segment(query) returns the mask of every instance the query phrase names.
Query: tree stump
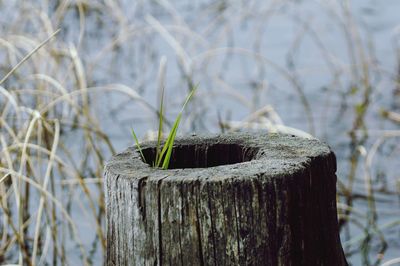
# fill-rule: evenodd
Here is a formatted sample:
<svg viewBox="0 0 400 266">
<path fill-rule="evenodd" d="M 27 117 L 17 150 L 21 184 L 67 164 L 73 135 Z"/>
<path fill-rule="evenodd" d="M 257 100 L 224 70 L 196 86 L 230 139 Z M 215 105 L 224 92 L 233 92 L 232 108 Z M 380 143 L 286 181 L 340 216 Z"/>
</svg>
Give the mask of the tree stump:
<svg viewBox="0 0 400 266">
<path fill-rule="evenodd" d="M 326 145 L 315 139 L 306 139 L 288 135 L 270 134 L 233 133 L 224 135 L 204 136 L 193 136 L 176 140 L 169 169 L 165 170 L 153 168 L 143 161 L 135 148 L 129 148 L 124 152 L 116 155 L 106 164 L 105 173 L 107 236 L 106 265 L 308 265 L 347 265 L 340 242 L 336 206 L 336 161 L 334 153 Z M 151 164 L 155 157 L 155 142 L 149 142 L 142 145 L 145 160 Z"/>
</svg>

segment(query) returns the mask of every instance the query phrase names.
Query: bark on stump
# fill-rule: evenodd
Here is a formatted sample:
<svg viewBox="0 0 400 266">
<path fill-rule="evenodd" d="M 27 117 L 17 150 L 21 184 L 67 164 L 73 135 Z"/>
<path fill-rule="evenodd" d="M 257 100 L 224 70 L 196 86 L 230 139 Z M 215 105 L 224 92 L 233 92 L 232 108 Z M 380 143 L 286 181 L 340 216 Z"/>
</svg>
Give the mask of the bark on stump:
<svg viewBox="0 0 400 266">
<path fill-rule="evenodd" d="M 346 265 L 339 236 L 336 206 L 336 160 L 334 154 L 326 145 L 315 139 L 305 139 L 289 135 L 236 133 L 232 134 L 200 137 L 196 136 L 178 139 L 175 144 L 169 170 L 154 169 L 144 162 L 134 147 L 114 156 L 106 166 L 105 175 L 107 230 L 107 244 L 106 265 L 308 265 Z M 145 143 L 142 148 L 147 162 L 151 163 L 155 156 L 155 143 Z"/>
</svg>

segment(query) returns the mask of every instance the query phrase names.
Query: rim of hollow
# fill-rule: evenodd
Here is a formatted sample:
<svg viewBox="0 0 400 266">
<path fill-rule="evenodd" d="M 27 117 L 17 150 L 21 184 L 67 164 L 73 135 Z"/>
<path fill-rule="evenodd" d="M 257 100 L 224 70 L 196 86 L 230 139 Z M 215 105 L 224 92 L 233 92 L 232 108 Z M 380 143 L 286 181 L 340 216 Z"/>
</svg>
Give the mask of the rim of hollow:
<svg viewBox="0 0 400 266">
<path fill-rule="evenodd" d="M 137 179 L 148 178 L 168 180 L 202 180 L 215 181 L 230 178 L 247 178 L 251 176 L 260 176 L 271 177 L 291 175 L 303 170 L 317 158 L 327 157 L 327 163 L 333 164 L 333 168 L 336 172 L 336 160 L 334 154 L 326 144 L 316 139 L 308 139 L 286 134 L 244 133 L 227 133 L 229 134 L 208 135 L 190 136 L 177 138 L 174 145 L 174 149 L 182 147 L 198 147 L 189 152 L 203 151 L 212 147 L 217 147 L 214 151 L 218 152 L 218 147 L 226 146 L 235 147 L 241 151 L 240 157 L 228 157 L 228 161 L 232 158 L 232 163 L 228 164 L 224 163 L 217 165 L 200 163 L 191 167 L 182 168 L 180 164 L 172 161 L 173 165 L 172 169 L 164 170 L 152 167 L 143 161 L 139 153 L 135 147 L 130 147 L 123 152 L 116 155 L 106 164 L 105 172 L 123 177 Z M 157 146 L 155 141 L 141 143 L 142 150 L 146 153 Z"/>
</svg>

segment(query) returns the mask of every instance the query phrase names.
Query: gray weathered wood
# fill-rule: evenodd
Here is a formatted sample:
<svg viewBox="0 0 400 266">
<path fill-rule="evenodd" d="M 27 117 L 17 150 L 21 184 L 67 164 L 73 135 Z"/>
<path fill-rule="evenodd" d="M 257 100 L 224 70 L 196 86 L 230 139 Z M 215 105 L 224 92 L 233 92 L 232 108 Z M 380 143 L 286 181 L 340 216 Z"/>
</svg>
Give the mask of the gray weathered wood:
<svg viewBox="0 0 400 266">
<path fill-rule="evenodd" d="M 114 156 L 106 166 L 105 175 L 107 230 L 107 246 L 106 265 L 336 265 L 346 265 L 339 237 L 336 207 L 336 160 L 334 154 L 326 145 L 315 139 L 305 139 L 289 135 L 236 133 L 224 135 L 182 138 L 176 141 L 170 170 L 154 169 L 142 161 L 139 154 L 132 148 Z M 147 162 L 153 158 L 155 143 L 145 143 L 143 148 Z"/>
</svg>

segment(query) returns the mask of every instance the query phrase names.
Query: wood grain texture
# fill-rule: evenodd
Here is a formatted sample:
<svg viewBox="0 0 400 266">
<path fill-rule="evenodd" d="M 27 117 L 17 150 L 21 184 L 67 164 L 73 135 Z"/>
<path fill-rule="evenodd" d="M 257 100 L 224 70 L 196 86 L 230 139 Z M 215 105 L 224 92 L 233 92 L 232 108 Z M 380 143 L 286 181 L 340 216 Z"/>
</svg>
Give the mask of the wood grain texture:
<svg viewBox="0 0 400 266">
<path fill-rule="evenodd" d="M 107 230 L 107 244 L 106 265 L 288 265 L 346 265 L 339 237 L 336 207 L 336 159 L 329 147 L 315 139 L 305 139 L 288 135 L 268 134 L 231 133 L 233 134 L 183 138 L 176 141 L 171 163 L 173 169 L 165 170 L 155 169 L 144 163 L 133 147 L 111 158 L 105 169 Z M 155 143 L 142 144 L 147 162 L 153 160 Z"/>
</svg>

